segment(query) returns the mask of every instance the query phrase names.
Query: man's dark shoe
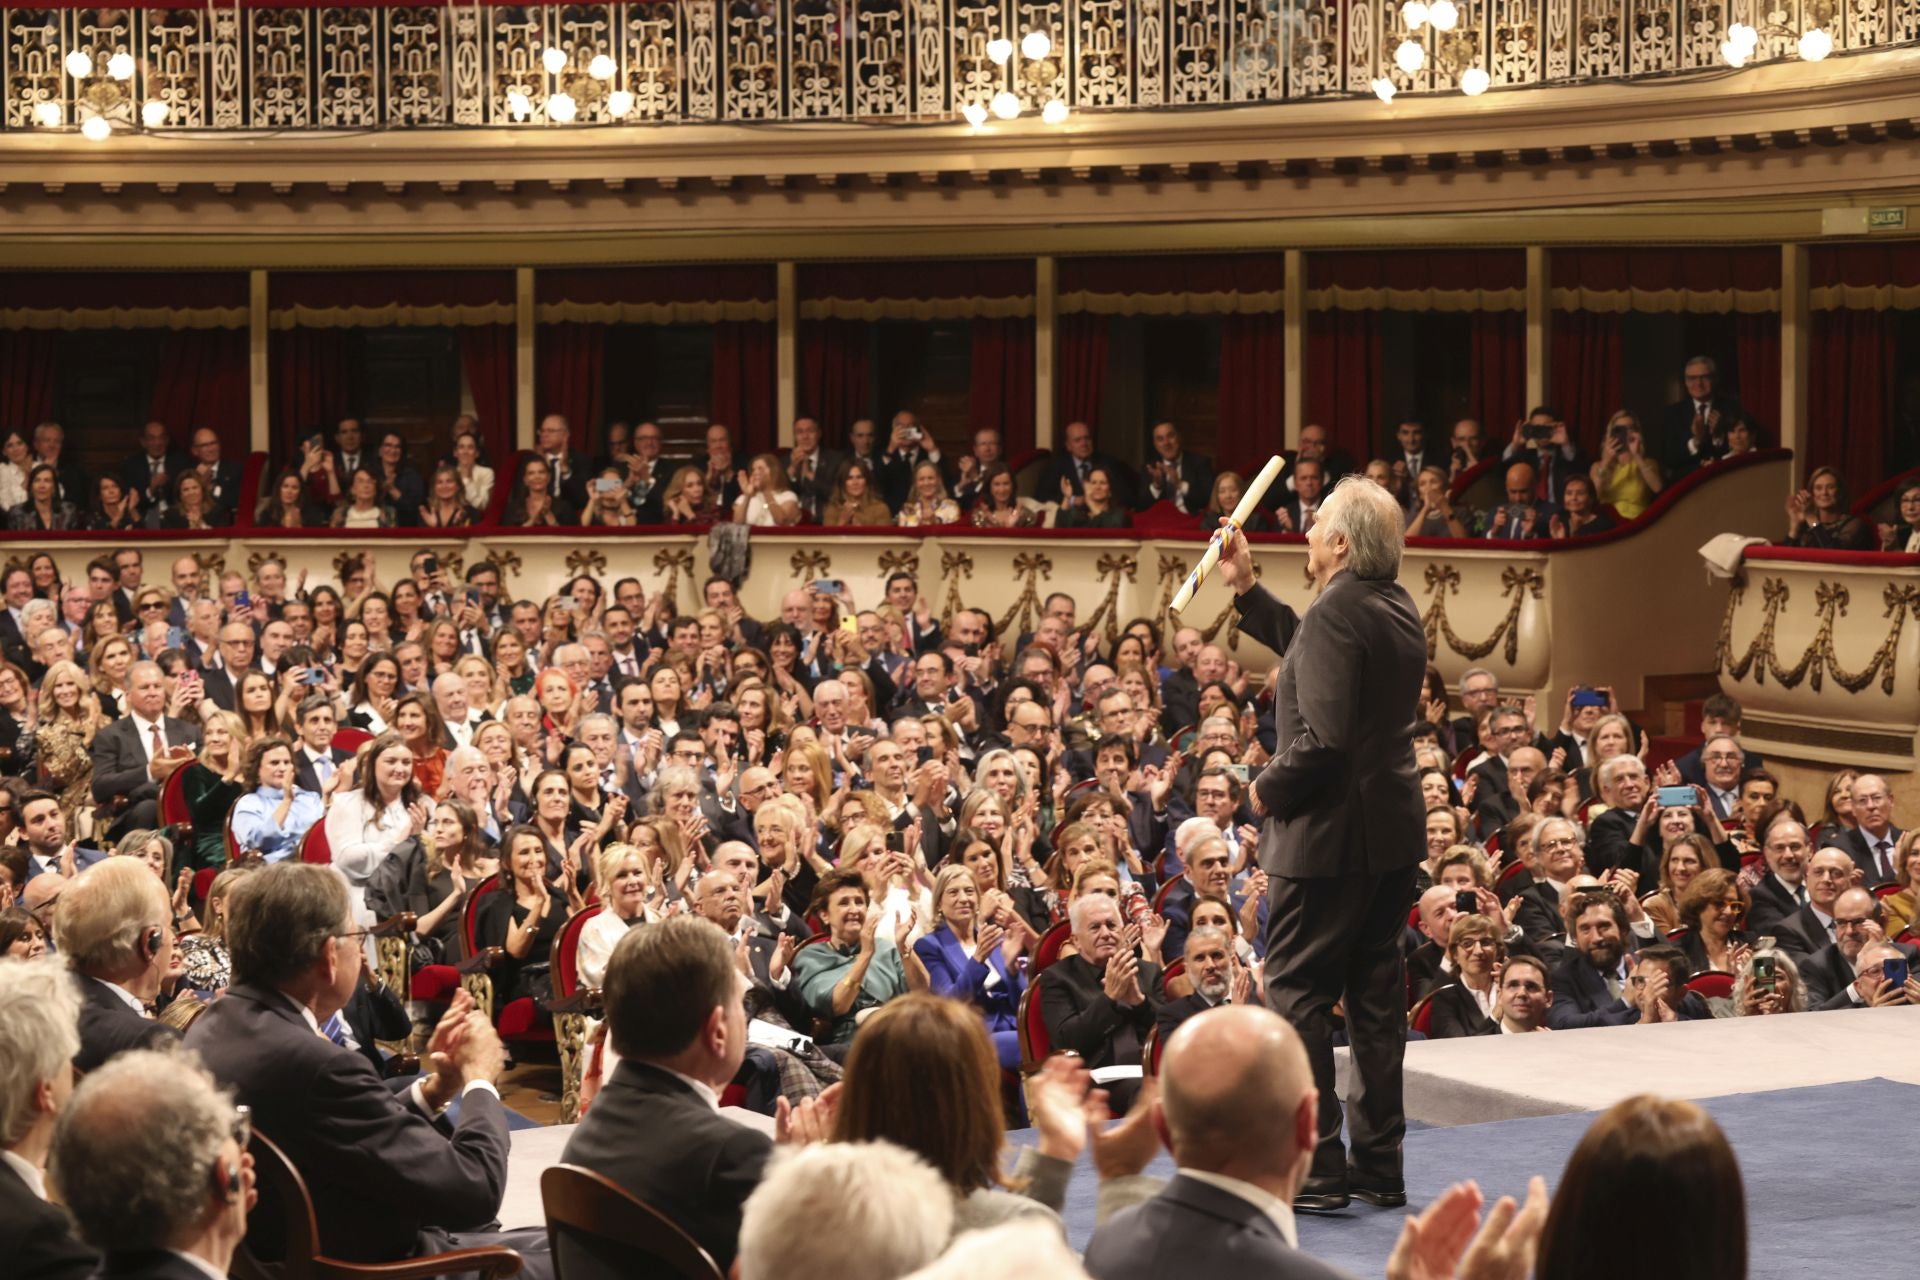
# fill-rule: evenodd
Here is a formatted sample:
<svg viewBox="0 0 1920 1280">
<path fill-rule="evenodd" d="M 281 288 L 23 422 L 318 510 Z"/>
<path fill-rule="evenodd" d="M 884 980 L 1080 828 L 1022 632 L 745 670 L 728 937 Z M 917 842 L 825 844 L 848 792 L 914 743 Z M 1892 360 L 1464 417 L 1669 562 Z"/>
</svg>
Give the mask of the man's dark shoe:
<svg viewBox="0 0 1920 1280">
<path fill-rule="evenodd" d="M 1407 1204 L 1404 1180 L 1400 1178 L 1367 1177 L 1359 1174 L 1350 1174 L 1350 1187 L 1352 1197 L 1381 1208 L 1399 1208 Z"/>
<path fill-rule="evenodd" d="M 1351 1197 L 1345 1179 L 1330 1177 L 1310 1177 L 1302 1183 L 1293 1200 L 1293 1208 L 1297 1211 L 1316 1213 L 1334 1212 L 1349 1206 Z"/>
</svg>

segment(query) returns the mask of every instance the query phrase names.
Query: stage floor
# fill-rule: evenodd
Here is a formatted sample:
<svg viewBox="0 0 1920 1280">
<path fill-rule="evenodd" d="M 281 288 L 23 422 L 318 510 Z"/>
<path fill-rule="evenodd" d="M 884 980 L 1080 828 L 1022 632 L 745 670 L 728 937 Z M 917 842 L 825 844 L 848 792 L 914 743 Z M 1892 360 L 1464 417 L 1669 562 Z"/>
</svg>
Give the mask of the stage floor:
<svg viewBox="0 0 1920 1280">
<path fill-rule="evenodd" d="M 1600 1110 L 1632 1094 L 1652 1090 L 1668 1096 L 1702 1099 L 1881 1078 L 1920 1086 L 1920 1008 L 1887 1008 L 1565 1031 L 1522 1036 L 1476 1037 L 1411 1042 L 1407 1047 L 1405 1097 L 1408 1120 L 1435 1127 Z M 1346 1050 L 1335 1051 L 1344 1097 L 1349 1066 Z"/>
</svg>

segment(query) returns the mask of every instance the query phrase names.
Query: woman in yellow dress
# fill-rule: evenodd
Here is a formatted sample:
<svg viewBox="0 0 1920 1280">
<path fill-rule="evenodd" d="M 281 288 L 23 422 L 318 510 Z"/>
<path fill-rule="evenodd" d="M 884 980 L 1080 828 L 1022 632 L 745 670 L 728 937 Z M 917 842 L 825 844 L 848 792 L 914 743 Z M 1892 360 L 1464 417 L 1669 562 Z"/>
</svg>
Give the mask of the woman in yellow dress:
<svg viewBox="0 0 1920 1280">
<path fill-rule="evenodd" d="M 1659 463 L 1644 451 L 1642 427 L 1633 413 L 1621 409 L 1610 419 L 1603 440 L 1601 457 L 1592 467 L 1590 472 L 1600 504 L 1612 506 L 1623 520 L 1638 518 L 1664 486 Z"/>
</svg>

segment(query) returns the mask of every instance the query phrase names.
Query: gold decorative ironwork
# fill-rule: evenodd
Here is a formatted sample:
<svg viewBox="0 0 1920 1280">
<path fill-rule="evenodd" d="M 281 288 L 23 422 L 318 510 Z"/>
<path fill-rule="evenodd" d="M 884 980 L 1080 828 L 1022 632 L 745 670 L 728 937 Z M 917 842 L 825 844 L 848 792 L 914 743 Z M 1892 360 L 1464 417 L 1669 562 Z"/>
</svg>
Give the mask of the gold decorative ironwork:
<svg viewBox="0 0 1920 1280">
<path fill-rule="evenodd" d="M 581 549 L 568 553 L 565 563 L 568 573 L 577 576 L 581 574 L 600 574 L 606 571 L 608 561 L 604 553 L 596 549 Z"/>
<path fill-rule="evenodd" d="M 669 617 L 678 615 L 677 595 L 681 576 L 683 572 L 690 576 L 695 562 L 692 551 L 685 547 L 672 547 L 657 551 L 652 559 L 656 571 L 667 574 L 667 580 L 659 592 L 665 603 L 664 614 Z"/>
<path fill-rule="evenodd" d="M 499 570 L 504 578 L 518 579 L 523 569 L 523 559 L 517 552 L 502 548 L 491 548 L 484 559 Z"/>
<path fill-rule="evenodd" d="M 1171 600 L 1190 571 L 1190 566 L 1183 557 L 1161 553 L 1158 558 L 1158 573 L 1161 590 L 1155 613 L 1157 619 L 1165 619 L 1170 611 Z"/>
<path fill-rule="evenodd" d="M 883 579 L 897 572 L 904 572 L 917 578 L 919 571 L 919 555 L 916 550 L 889 550 L 881 553 L 878 559 L 878 567 Z"/>
<path fill-rule="evenodd" d="M 942 608 L 941 621 L 943 630 L 950 629 L 953 616 L 961 608 L 960 591 L 960 581 L 971 578 L 974 566 L 972 558 L 967 552 L 946 550 L 942 552 L 941 573 L 948 586 Z"/>
<path fill-rule="evenodd" d="M 217 581 L 218 577 L 224 573 L 225 563 L 224 554 L 219 552 L 194 553 L 194 558 L 207 578 Z"/>
<path fill-rule="evenodd" d="M 1884 588 L 1882 617 L 1890 621 L 1887 633 L 1862 669 L 1849 671 L 1839 661 L 1833 638 L 1838 620 L 1846 615 L 1852 599 L 1845 584 L 1818 581 L 1815 588 L 1815 609 L 1818 623 L 1808 647 L 1791 667 L 1782 667 L 1774 645 L 1778 619 L 1792 592 L 1783 579 L 1765 579 L 1762 623 L 1753 640 L 1737 660 L 1732 655 L 1732 621 L 1745 596 L 1744 585 L 1736 585 L 1730 596 L 1716 650 L 1716 669 L 1738 682 L 1752 675 L 1754 684 L 1763 685 L 1769 673 L 1784 689 L 1794 689 L 1805 681 L 1817 693 L 1829 675 L 1836 685 L 1850 693 L 1860 693 L 1877 679 L 1884 694 L 1891 695 L 1895 690 L 1898 643 L 1909 615 L 1920 619 L 1920 586 L 1889 582 Z"/>
<path fill-rule="evenodd" d="M 1446 596 L 1458 593 L 1461 577 L 1459 571 L 1450 564 L 1429 565 L 1425 572 L 1425 582 L 1432 601 L 1423 617 L 1429 659 L 1436 656 L 1439 641 L 1443 638 L 1454 653 L 1473 662 L 1485 657 L 1504 641 L 1503 657 L 1508 666 L 1515 665 L 1518 657 L 1518 623 L 1521 610 L 1528 597 L 1537 600 L 1543 595 L 1544 580 L 1536 568 L 1508 566 L 1502 573 L 1502 596 L 1510 601 L 1506 615 L 1484 642 L 1466 642 L 1453 630 L 1446 609 Z"/>
<path fill-rule="evenodd" d="M 1085 627 L 1090 634 L 1104 621 L 1104 634 L 1109 648 L 1117 643 L 1119 632 L 1117 617 L 1117 599 L 1122 581 L 1137 581 L 1138 559 L 1130 554 L 1101 556 L 1095 566 L 1100 579 L 1108 584 L 1104 598 L 1086 620 Z"/>
<path fill-rule="evenodd" d="M 991 624 L 991 634 L 996 637 L 1010 634 L 1016 637 L 1030 630 L 1041 612 L 1038 582 L 1051 579 L 1052 563 L 1048 557 L 1036 552 L 1026 552 L 1015 556 L 1012 565 L 1013 573 L 1023 581 L 1021 593 L 1005 615 Z"/>
<path fill-rule="evenodd" d="M 262 550 L 251 552 L 247 557 L 247 566 L 249 578 L 257 580 L 260 569 L 265 563 L 272 562 L 279 563 L 284 571 L 286 564 L 285 558 L 277 552 Z"/>
<path fill-rule="evenodd" d="M 789 561 L 793 577 L 797 579 L 808 579 L 826 576 L 831 570 L 831 557 L 827 553 L 815 550 L 798 550 L 793 553 Z"/>
</svg>

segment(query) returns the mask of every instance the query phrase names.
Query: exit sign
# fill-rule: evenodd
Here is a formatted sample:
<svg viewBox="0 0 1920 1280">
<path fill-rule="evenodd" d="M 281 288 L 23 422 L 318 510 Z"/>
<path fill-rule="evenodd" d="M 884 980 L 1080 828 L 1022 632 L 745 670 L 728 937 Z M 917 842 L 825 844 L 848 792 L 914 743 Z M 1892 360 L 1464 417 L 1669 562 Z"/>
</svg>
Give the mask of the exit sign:
<svg viewBox="0 0 1920 1280">
<path fill-rule="evenodd" d="M 1907 221 L 1907 209 L 1903 207 L 1881 207 L 1868 209 L 1868 229 L 1873 231 L 1905 229 Z"/>
</svg>

